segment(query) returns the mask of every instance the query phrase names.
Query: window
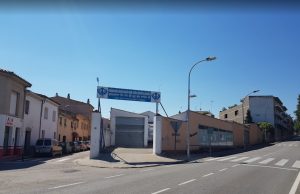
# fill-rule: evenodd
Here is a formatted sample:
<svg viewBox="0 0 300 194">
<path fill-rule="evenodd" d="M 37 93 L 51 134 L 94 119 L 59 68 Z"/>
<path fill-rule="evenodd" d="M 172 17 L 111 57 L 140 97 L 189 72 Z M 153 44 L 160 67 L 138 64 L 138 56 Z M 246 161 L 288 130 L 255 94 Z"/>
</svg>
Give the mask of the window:
<svg viewBox="0 0 300 194">
<path fill-rule="evenodd" d="M 52 117 L 52 121 L 55 122 L 56 120 L 56 111 L 53 111 Z"/>
<path fill-rule="evenodd" d="M 226 113 L 224 116 L 225 119 L 229 117 L 228 116 Z"/>
<path fill-rule="evenodd" d="M 45 107 L 44 110 L 44 119 L 48 119 L 48 107 Z"/>
<path fill-rule="evenodd" d="M 56 132 L 54 132 L 53 138 L 56 139 Z"/>
<path fill-rule="evenodd" d="M 67 124 L 67 121 L 65 117 L 64 121 L 64 125 L 66 128 Z"/>
<path fill-rule="evenodd" d="M 59 123 L 61 127 L 62 124 L 62 117 L 59 117 Z"/>
<path fill-rule="evenodd" d="M 26 100 L 25 105 L 25 114 L 29 114 L 29 110 L 30 102 L 29 100 Z"/>
<path fill-rule="evenodd" d="M 239 115 L 238 114 L 238 110 L 235 111 L 235 116 Z"/>
<path fill-rule="evenodd" d="M 59 133 L 58 141 L 60 141 L 61 135 Z"/>
<path fill-rule="evenodd" d="M 73 130 L 73 121 L 71 121 L 71 127 Z"/>
<path fill-rule="evenodd" d="M 13 115 L 18 116 L 18 108 L 19 104 L 18 101 L 19 103 L 19 98 L 20 94 L 14 91 L 11 93 L 10 104 L 10 114 Z"/>
<path fill-rule="evenodd" d="M 46 137 L 45 136 L 45 130 L 42 130 L 42 138 Z"/>
</svg>

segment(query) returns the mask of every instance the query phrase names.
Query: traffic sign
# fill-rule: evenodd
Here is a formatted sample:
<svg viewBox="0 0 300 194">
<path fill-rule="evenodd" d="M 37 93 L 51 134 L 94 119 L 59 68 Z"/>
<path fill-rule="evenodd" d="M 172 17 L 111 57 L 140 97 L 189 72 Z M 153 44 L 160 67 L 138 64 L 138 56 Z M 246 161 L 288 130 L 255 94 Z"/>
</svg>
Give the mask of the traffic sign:
<svg viewBox="0 0 300 194">
<path fill-rule="evenodd" d="M 149 102 L 153 102 L 160 103 L 161 98 L 161 94 L 160 92 L 148 91 L 137 90 L 127 89 L 115 88 L 98 86 L 97 89 L 97 97 L 100 98 L 110 99 L 123 100 L 136 101 Z"/>
</svg>

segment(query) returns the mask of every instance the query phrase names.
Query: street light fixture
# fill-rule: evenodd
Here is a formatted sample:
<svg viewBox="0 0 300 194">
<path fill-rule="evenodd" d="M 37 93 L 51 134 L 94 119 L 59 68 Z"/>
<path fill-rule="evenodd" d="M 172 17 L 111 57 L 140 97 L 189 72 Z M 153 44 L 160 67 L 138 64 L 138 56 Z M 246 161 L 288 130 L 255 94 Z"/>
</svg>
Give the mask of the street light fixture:
<svg viewBox="0 0 300 194">
<path fill-rule="evenodd" d="M 242 117 L 243 131 L 243 139 L 244 149 L 246 148 L 245 135 L 245 126 L 244 111 L 244 102 L 247 97 L 252 94 L 259 92 L 261 90 L 255 90 L 253 91 L 248 94 L 241 100 L 242 104 Z"/>
<path fill-rule="evenodd" d="M 191 68 L 189 72 L 188 79 L 188 102 L 187 119 L 187 132 L 186 136 L 187 148 L 187 159 L 189 162 L 190 158 L 190 130 L 189 119 L 190 115 L 189 117 L 190 111 L 190 98 L 195 97 L 197 96 L 195 95 L 191 95 L 190 92 L 190 79 L 191 73 L 195 66 L 202 62 L 207 61 L 212 61 L 216 59 L 216 57 L 212 56 L 213 57 L 208 57 L 205 59 L 199 61 L 194 64 Z"/>
</svg>

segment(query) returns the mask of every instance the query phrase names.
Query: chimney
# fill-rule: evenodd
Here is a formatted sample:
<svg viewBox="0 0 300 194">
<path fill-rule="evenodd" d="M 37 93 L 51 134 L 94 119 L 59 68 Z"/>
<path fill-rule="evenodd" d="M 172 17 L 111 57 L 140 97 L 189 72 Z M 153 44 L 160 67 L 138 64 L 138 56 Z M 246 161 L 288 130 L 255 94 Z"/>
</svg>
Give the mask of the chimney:
<svg viewBox="0 0 300 194">
<path fill-rule="evenodd" d="M 67 98 L 70 99 L 70 93 L 68 93 Z"/>
<path fill-rule="evenodd" d="M 58 93 L 56 93 L 56 97 L 58 97 Z"/>
<path fill-rule="evenodd" d="M 90 104 L 90 99 L 87 99 L 87 104 Z"/>
</svg>

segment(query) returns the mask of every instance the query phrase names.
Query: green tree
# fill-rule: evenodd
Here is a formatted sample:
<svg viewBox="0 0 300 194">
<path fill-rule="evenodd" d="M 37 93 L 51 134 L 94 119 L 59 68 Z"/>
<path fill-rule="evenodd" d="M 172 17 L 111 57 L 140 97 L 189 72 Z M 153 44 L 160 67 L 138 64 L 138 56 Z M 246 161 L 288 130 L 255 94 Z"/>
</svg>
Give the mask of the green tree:
<svg viewBox="0 0 300 194">
<path fill-rule="evenodd" d="M 247 110 L 246 119 L 246 123 L 253 123 L 251 113 L 249 109 Z"/>
<path fill-rule="evenodd" d="M 267 142 L 267 134 L 270 133 L 273 128 L 273 125 L 271 123 L 267 122 L 260 122 L 258 123 L 257 123 L 260 129 L 262 129 L 264 132 L 264 141 Z"/>
<path fill-rule="evenodd" d="M 297 107 L 296 111 L 294 112 L 296 116 L 296 118 L 294 122 L 294 128 L 297 133 L 299 133 L 300 131 L 300 95 L 298 95 L 298 99 L 296 100 L 298 100 Z"/>
</svg>

